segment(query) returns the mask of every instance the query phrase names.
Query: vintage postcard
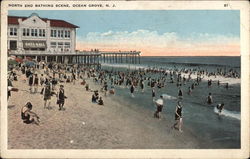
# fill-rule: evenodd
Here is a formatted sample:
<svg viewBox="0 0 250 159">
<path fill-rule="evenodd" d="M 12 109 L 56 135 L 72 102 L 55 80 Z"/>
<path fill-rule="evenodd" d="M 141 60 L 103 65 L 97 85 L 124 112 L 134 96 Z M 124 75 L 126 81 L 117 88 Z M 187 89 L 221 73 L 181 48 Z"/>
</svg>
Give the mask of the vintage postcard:
<svg viewBox="0 0 250 159">
<path fill-rule="evenodd" d="M 6 1 L 1 2 L 1 158 L 8 158 L 191 158 L 247 158 L 249 154 L 249 3 L 245 1 L 201 1 L 62 1 Z"/>
</svg>

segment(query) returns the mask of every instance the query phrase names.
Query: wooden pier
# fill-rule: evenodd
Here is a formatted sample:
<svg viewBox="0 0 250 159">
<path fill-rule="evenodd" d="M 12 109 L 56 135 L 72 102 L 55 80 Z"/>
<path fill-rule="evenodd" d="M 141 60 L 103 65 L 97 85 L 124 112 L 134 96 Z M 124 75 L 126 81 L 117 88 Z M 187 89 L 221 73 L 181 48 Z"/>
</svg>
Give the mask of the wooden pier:
<svg viewBox="0 0 250 159">
<path fill-rule="evenodd" d="M 140 56 L 141 52 L 131 51 L 129 52 L 101 52 L 101 62 L 104 63 L 125 63 L 136 64 L 140 64 Z"/>
<path fill-rule="evenodd" d="M 121 51 L 117 52 L 105 51 L 78 51 L 74 53 L 55 53 L 35 52 L 27 52 L 23 53 L 9 52 L 9 55 L 12 55 L 20 57 L 24 59 L 28 57 L 34 59 L 39 62 L 41 61 L 50 62 L 54 62 L 68 64 L 72 64 L 93 65 L 99 65 L 102 63 L 125 63 L 136 64 L 140 64 L 140 56 L 141 52 L 137 51 Z"/>
</svg>

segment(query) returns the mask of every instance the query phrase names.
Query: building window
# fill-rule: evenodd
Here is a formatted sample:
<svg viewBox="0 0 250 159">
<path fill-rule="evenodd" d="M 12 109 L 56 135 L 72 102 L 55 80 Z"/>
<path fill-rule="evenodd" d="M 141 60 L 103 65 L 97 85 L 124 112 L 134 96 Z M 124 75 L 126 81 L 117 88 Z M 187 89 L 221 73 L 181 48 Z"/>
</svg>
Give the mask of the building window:
<svg viewBox="0 0 250 159">
<path fill-rule="evenodd" d="M 57 33 L 57 37 L 61 37 L 60 34 L 60 30 L 58 30 Z"/>
<path fill-rule="evenodd" d="M 51 30 L 51 37 L 56 37 L 56 30 Z"/>
<path fill-rule="evenodd" d="M 56 44 L 58 43 L 54 42 L 51 42 L 51 48 L 56 48 Z"/>
<path fill-rule="evenodd" d="M 45 29 L 43 29 L 42 32 L 42 36 L 45 37 Z"/>
<path fill-rule="evenodd" d="M 26 35 L 29 36 L 30 36 L 30 29 L 26 29 Z"/>
<path fill-rule="evenodd" d="M 58 42 L 58 46 L 63 46 L 63 42 Z"/>
<path fill-rule="evenodd" d="M 31 36 L 34 36 L 35 34 L 35 33 L 34 29 L 31 29 Z"/>
<path fill-rule="evenodd" d="M 70 38 L 70 31 L 68 31 L 68 38 Z"/>
<path fill-rule="evenodd" d="M 68 33 L 69 32 L 65 30 L 64 35 L 65 38 L 69 37 L 68 36 L 67 32 Z"/>
<path fill-rule="evenodd" d="M 39 29 L 39 35 L 41 38 L 42 34 L 42 29 Z"/>
<path fill-rule="evenodd" d="M 57 33 L 55 29 L 54 32 L 54 37 L 57 37 L 56 34 L 57 36 Z"/>
<path fill-rule="evenodd" d="M 58 45 L 59 51 L 63 52 L 63 42 L 58 42 Z"/>
<path fill-rule="evenodd" d="M 23 36 L 26 36 L 26 30 L 27 29 L 23 28 Z"/>
<path fill-rule="evenodd" d="M 38 36 L 38 29 L 34 29 L 35 31 L 35 36 Z"/>
<path fill-rule="evenodd" d="M 10 50 L 17 50 L 17 41 L 15 41 L 11 40 L 10 43 Z"/>
<path fill-rule="evenodd" d="M 70 43 L 69 42 L 65 42 L 64 45 L 64 50 L 67 52 L 71 51 L 70 50 Z"/>
<path fill-rule="evenodd" d="M 10 35 L 13 36 L 17 36 L 17 28 L 10 28 Z"/>
<path fill-rule="evenodd" d="M 64 32 L 65 31 L 61 30 L 61 35 L 62 39 L 64 36 Z"/>
<path fill-rule="evenodd" d="M 56 30 L 54 30 L 53 33 L 54 33 L 54 37 L 56 37 Z"/>
<path fill-rule="evenodd" d="M 70 48 L 70 42 L 65 42 L 64 46 L 65 44 L 65 48 Z"/>
</svg>

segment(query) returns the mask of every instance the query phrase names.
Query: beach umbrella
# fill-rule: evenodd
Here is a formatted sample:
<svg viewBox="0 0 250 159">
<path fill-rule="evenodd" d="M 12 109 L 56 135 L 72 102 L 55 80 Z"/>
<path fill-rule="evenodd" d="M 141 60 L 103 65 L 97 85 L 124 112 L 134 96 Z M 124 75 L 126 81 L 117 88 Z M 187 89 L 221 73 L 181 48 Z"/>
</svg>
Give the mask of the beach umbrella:
<svg viewBox="0 0 250 159">
<path fill-rule="evenodd" d="M 36 63 L 33 61 L 26 61 L 25 64 L 25 66 L 35 66 Z"/>
<path fill-rule="evenodd" d="M 18 64 L 15 60 L 11 59 L 9 59 L 8 62 L 9 65 L 13 65 Z"/>
<path fill-rule="evenodd" d="M 23 59 L 18 57 L 14 60 L 17 62 L 22 63 L 23 61 Z"/>
<path fill-rule="evenodd" d="M 30 57 L 26 57 L 27 62 L 28 61 L 32 61 L 32 58 Z"/>
</svg>

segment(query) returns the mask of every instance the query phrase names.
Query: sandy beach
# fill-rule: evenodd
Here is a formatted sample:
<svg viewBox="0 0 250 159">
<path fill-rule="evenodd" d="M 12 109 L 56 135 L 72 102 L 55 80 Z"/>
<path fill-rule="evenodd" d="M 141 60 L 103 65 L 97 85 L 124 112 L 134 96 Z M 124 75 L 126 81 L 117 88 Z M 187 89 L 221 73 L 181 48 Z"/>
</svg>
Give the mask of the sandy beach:
<svg viewBox="0 0 250 159">
<path fill-rule="evenodd" d="M 137 110 L 131 109 L 123 104 L 113 101 L 109 96 L 103 97 L 105 105 L 103 106 L 98 105 L 91 102 L 91 98 L 92 92 L 86 92 L 84 86 L 80 85 L 79 80 L 75 85 L 71 84 L 65 84 L 65 92 L 67 97 L 65 105 L 66 111 L 58 111 L 58 107 L 56 104 L 56 98 L 52 96 L 52 110 L 43 109 L 43 101 L 42 97 L 39 93 L 31 94 L 27 91 L 29 86 L 21 80 L 12 83 L 14 86 L 20 88 L 19 92 L 14 92 L 9 102 L 8 111 L 8 148 L 13 149 L 54 149 L 58 148 L 65 149 L 97 149 L 120 148 L 124 149 L 131 148 L 139 149 L 156 148 L 199 148 L 198 144 L 194 136 L 188 131 L 181 133 L 170 128 L 174 121 L 168 121 L 164 116 L 162 120 L 152 118 L 153 112 L 148 110 L 143 109 Z M 20 118 L 20 109 L 27 101 L 31 101 L 33 105 L 33 111 L 37 113 L 40 117 L 41 122 L 39 126 L 28 124 L 24 124 Z M 92 89 L 100 89 L 96 85 L 92 83 L 92 79 L 87 81 Z"/>
</svg>

